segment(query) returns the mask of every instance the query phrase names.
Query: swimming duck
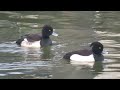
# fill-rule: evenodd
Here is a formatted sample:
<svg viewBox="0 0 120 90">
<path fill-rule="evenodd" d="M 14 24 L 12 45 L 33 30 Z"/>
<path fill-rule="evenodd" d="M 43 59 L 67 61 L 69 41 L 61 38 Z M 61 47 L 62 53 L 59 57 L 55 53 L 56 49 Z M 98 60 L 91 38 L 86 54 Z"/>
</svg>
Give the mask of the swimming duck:
<svg viewBox="0 0 120 90">
<path fill-rule="evenodd" d="M 16 44 L 23 47 L 40 47 L 52 45 L 52 40 L 50 39 L 50 35 L 57 36 L 59 35 L 53 31 L 55 30 L 51 27 L 53 26 L 48 25 L 44 25 L 42 29 L 42 33 L 30 34 L 28 34 L 21 36 L 21 38 L 16 41 Z"/>
<path fill-rule="evenodd" d="M 90 44 L 91 49 L 90 50 L 84 49 L 86 50 L 80 50 L 74 51 L 67 53 L 63 56 L 63 58 L 68 60 L 80 62 L 88 62 L 99 61 L 103 61 L 104 60 L 104 56 L 101 54 L 103 54 L 102 51 L 103 53 L 103 48 L 104 48 L 102 44 L 99 42 L 94 42 Z"/>
</svg>

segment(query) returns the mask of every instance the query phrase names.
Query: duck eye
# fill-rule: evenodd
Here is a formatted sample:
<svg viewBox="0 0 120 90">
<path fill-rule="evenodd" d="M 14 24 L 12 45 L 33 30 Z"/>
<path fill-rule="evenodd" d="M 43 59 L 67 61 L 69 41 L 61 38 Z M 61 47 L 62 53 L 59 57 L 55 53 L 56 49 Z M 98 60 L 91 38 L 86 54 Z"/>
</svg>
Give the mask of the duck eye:
<svg viewBox="0 0 120 90">
<path fill-rule="evenodd" d="M 50 29 L 49 31 L 51 31 Z"/>
<path fill-rule="evenodd" d="M 101 49 L 101 47 L 98 48 Z"/>
</svg>

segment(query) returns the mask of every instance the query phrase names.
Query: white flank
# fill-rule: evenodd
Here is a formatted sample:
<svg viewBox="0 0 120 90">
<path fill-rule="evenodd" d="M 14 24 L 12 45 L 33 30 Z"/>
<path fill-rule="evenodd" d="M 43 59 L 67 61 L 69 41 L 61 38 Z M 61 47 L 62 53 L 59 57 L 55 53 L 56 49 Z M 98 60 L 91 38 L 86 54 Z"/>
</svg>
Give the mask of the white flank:
<svg viewBox="0 0 120 90">
<path fill-rule="evenodd" d="M 34 48 L 39 47 L 40 47 L 40 41 L 31 42 L 27 42 L 29 41 L 25 38 L 23 42 L 22 40 L 21 46 L 26 47 L 36 47 Z"/>
<path fill-rule="evenodd" d="M 83 56 L 76 54 L 73 55 L 69 58 L 71 59 L 70 62 L 71 64 L 76 65 L 84 65 L 93 66 L 94 62 L 94 58 L 93 55 L 85 56 Z"/>
<path fill-rule="evenodd" d="M 70 57 L 71 61 L 82 62 L 93 62 L 94 60 L 94 59 L 93 55 L 86 56 L 82 56 L 77 54 L 74 54 Z"/>
</svg>

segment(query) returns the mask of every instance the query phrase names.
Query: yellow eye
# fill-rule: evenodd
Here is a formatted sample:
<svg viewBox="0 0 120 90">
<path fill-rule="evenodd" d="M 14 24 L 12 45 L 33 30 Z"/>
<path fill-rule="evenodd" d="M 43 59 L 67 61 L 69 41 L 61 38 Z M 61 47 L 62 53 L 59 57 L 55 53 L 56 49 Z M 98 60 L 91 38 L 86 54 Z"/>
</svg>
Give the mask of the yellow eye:
<svg viewBox="0 0 120 90">
<path fill-rule="evenodd" d="M 98 48 L 101 49 L 101 47 Z"/>
</svg>

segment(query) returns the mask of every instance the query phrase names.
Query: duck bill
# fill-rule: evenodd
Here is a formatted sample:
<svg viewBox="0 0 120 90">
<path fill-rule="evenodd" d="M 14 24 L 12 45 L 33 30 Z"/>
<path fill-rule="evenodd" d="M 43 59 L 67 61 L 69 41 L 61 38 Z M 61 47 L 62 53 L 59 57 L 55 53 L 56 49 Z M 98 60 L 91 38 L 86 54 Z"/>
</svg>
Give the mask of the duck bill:
<svg viewBox="0 0 120 90">
<path fill-rule="evenodd" d="M 102 54 L 108 54 L 108 51 L 103 51 Z"/>
<path fill-rule="evenodd" d="M 55 31 L 55 29 L 53 29 L 53 31 L 52 35 L 54 36 L 58 36 L 58 35 Z"/>
</svg>

